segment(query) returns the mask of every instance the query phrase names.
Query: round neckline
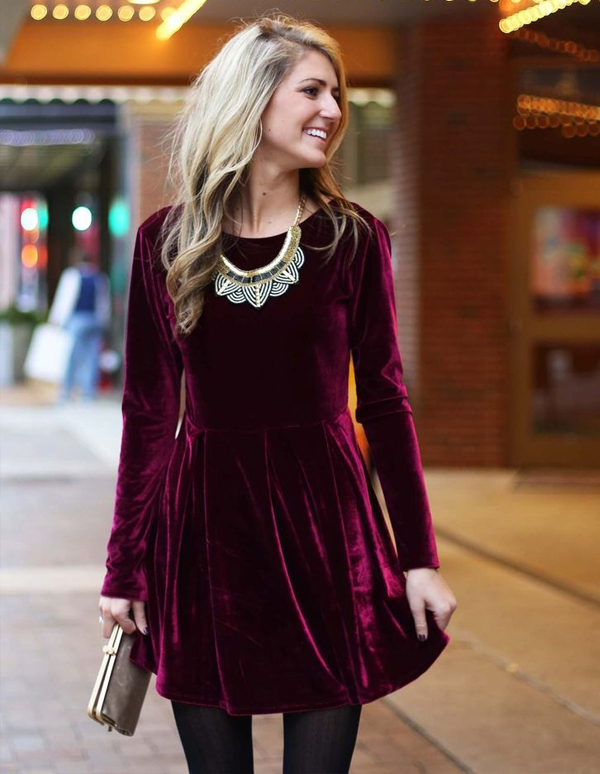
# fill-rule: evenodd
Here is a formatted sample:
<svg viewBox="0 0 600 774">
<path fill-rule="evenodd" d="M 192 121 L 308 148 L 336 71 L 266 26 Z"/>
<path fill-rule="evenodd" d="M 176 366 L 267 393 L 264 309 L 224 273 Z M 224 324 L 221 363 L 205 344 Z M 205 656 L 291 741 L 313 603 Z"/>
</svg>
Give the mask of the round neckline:
<svg viewBox="0 0 600 774">
<path fill-rule="evenodd" d="M 222 231 L 222 234 L 233 239 L 242 240 L 250 242 L 264 242 L 268 240 L 279 239 L 287 234 L 287 230 L 278 234 L 262 237 L 254 237 L 238 236 Z M 297 224 L 300 226 L 304 226 L 309 221 L 322 211 L 323 207 L 320 207 L 307 218 Z"/>
</svg>

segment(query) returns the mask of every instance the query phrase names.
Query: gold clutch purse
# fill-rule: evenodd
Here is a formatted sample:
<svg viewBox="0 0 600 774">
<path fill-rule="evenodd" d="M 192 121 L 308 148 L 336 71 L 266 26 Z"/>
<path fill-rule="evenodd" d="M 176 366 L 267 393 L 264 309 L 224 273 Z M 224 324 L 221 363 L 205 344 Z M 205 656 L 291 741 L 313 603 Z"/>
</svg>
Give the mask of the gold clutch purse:
<svg viewBox="0 0 600 774">
<path fill-rule="evenodd" d="M 103 645 L 104 656 L 95 683 L 88 706 L 88 716 L 106 727 L 108 731 L 116 730 L 123 735 L 133 736 L 138 721 L 151 676 L 151 672 L 136 665 L 129 658 L 135 634 L 126 634 L 119 623 L 115 623 L 107 645 Z"/>
</svg>

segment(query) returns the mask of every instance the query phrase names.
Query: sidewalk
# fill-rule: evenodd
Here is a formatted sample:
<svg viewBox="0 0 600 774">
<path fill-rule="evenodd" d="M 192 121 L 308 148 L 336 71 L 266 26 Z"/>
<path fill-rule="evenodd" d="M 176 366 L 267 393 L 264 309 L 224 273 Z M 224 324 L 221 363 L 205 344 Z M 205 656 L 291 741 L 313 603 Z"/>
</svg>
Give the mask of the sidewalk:
<svg viewBox="0 0 600 774">
<path fill-rule="evenodd" d="M 513 470 L 425 470 L 444 577 L 459 600 L 449 630 L 452 640 L 444 655 L 426 674 L 397 693 L 364 707 L 351 774 L 402 774 L 466 772 L 481 774 L 600 774 L 600 669 L 597 655 L 600 651 L 600 476 L 585 472 L 554 471 L 521 475 Z M 2 647 L 0 772 L 75 774 L 187 774 L 169 703 L 155 693 L 153 676 L 136 735 L 130 739 L 105 730 L 85 715 L 104 642 L 98 631 L 97 602 L 110 523 L 121 430 L 120 395 L 105 396 L 98 403 L 52 406 L 53 390 L 27 387 L 0 393 L 0 475 L 2 514 L 0 589 Z M 254 717 L 256 774 L 281 772 L 281 714 Z"/>
</svg>

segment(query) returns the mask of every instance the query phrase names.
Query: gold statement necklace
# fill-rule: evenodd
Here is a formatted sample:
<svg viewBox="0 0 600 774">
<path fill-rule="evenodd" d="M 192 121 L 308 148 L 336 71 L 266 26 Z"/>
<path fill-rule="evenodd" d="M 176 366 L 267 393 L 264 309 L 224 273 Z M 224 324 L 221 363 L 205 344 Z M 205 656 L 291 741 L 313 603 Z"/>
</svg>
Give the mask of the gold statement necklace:
<svg viewBox="0 0 600 774">
<path fill-rule="evenodd" d="M 214 274 L 216 295 L 227 297 L 232 303 L 249 303 L 256 308 L 262 307 L 270 296 L 282 296 L 291 285 L 299 281 L 299 268 L 304 264 L 304 254 L 300 247 L 301 229 L 298 223 L 304 208 L 306 197 L 304 193 L 301 197 L 294 222 L 287 231 L 283 246 L 276 257 L 268 264 L 253 270 L 245 271 L 234 265 L 225 255 L 221 255 Z"/>
</svg>

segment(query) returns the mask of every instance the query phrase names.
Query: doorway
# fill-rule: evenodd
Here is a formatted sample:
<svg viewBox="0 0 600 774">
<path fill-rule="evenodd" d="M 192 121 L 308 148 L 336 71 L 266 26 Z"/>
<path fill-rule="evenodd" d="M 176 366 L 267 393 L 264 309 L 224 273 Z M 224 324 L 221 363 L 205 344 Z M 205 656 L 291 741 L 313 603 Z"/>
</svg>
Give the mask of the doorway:
<svg viewBox="0 0 600 774">
<path fill-rule="evenodd" d="M 510 464 L 517 466 L 600 467 L 600 174 L 583 172 L 525 175 L 518 180 L 514 202 L 510 283 L 511 380 L 510 395 Z"/>
</svg>

